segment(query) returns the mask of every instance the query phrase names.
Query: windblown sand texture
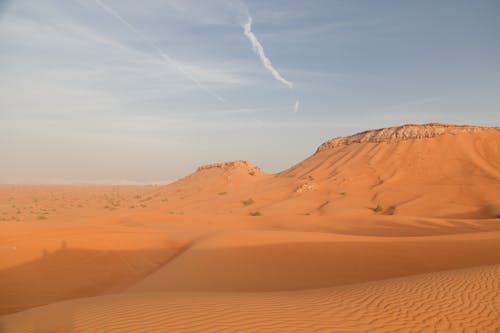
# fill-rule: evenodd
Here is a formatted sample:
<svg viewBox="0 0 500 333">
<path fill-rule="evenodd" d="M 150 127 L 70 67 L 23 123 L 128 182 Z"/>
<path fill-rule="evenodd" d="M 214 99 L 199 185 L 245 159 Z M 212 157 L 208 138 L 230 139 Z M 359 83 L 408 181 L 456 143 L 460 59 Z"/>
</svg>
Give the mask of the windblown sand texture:
<svg viewBox="0 0 500 333">
<path fill-rule="evenodd" d="M 402 126 L 369 131 L 325 142 L 307 159 L 277 174 L 268 174 L 246 161 L 216 163 L 200 167 L 193 173 L 167 186 L 0 186 L 0 332 L 404 332 L 500 332 L 500 128 L 427 124 Z"/>
</svg>

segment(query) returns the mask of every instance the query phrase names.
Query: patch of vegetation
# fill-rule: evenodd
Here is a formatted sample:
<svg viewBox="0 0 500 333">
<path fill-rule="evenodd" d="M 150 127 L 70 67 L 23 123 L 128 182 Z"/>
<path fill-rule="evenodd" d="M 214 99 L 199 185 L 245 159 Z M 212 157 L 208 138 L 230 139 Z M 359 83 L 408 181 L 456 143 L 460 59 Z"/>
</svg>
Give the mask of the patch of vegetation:
<svg viewBox="0 0 500 333">
<path fill-rule="evenodd" d="M 255 211 L 248 213 L 252 216 L 260 216 L 262 215 L 260 211 Z"/>
<path fill-rule="evenodd" d="M 225 195 L 228 193 L 226 192 L 219 192 L 218 195 Z"/>
<path fill-rule="evenodd" d="M 248 198 L 250 199 L 244 200 L 242 201 L 243 205 L 248 206 L 254 203 L 255 202 L 252 198 Z"/>
<path fill-rule="evenodd" d="M 394 215 L 396 210 L 396 206 L 390 206 L 389 208 L 385 210 L 384 214 L 389 215 Z"/>
<path fill-rule="evenodd" d="M 347 193 L 346 192 L 342 192 L 339 194 L 345 196 Z"/>
<path fill-rule="evenodd" d="M 379 204 L 377 204 L 377 205 L 374 209 L 373 207 L 373 211 L 379 213 L 377 212 L 381 212 L 383 211 L 383 207 Z"/>
<path fill-rule="evenodd" d="M 117 199 L 115 199 L 107 198 L 107 202 L 108 204 L 104 206 L 104 209 L 114 210 L 120 207 L 121 202 Z"/>
<path fill-rule="evenodd" d="M 249 175 L 254 176 L 255 175 L 255 171 L 251 171 L 250 170 Z"/>
</svg>

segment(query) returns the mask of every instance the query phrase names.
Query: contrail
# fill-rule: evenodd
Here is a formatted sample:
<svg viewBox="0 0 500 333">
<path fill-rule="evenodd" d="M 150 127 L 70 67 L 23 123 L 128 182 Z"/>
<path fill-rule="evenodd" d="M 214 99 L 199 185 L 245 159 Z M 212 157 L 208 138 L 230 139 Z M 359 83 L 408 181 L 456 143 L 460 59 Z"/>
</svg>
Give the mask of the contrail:
<svg viewBox="0 0 500 333">
<path fill-rule="evenodd" d="M 294 111 L 296 114 L 299 110 L 299 100 L 297 100 L 294 105 Z"/>
<path fill-rule="evenodd" d="M 95 0 L 96 4 L 109 14 L 122 23 L 143 40 L 147 42 L 153 49 L 155 49 L 166 64 L 171 64 L 188 79 L 193 82 L 196 86 L 221 102 L 225 104 L 229 104 L 228 101 L 206 87 L 198 80 L 185 70 L 183 67 L 167 54 L 165 53 L 161 47 L 149 38 L 143 34 L 131 24 L 120 15 L 117 11 L 105 4 L 100 0 Z"/>
<path fill-rule="evenodd" d="M 281 82 L 290 88 L 293 88 L 293 83 L 289 81 L 282 77 L 278 71 L 274 68 L 269 58 L 265 54 L 263 47 L 251 29 L 252 20 L 251 16 L 248 16 L 248 21 L 243 26 L 245 36 L 249 39 L 252 45 L 253 50 L 257 53 L 264 67 L 269 70 L 275 79 Z"/>
</svg>

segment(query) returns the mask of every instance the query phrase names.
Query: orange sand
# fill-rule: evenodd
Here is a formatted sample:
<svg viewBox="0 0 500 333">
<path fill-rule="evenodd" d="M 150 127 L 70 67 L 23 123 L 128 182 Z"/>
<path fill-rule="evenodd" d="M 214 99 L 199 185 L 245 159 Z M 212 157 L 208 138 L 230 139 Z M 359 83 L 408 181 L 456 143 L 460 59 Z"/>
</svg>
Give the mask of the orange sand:
<svg viewBox="0 0 500 333">
<path fill-rule="evenodd" d="M 500 132 L 498 128 L 464 128 L 432 124 L 369 132 L 325 143 L 308 159 L 278 174 L 268 174 L 243 161 L 209 165 L 174 183 L 164 186 L 0 186 L 0 332 L 192 331 L 299 332 L 452 332 L 457 331 L 500 332 L 500 207 Z"/>
</svg>

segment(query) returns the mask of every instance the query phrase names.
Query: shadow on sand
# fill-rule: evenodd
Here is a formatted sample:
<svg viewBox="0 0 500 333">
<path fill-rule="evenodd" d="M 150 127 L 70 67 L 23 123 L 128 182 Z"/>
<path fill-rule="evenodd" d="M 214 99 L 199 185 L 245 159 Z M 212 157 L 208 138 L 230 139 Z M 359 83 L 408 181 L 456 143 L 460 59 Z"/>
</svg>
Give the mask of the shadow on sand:
<svg viewBox="0 0 500 333">
<path fill-rule="evenodd" d="M 0 315 L 4 315 L 46 304 L 63 300 L 121 292 L 131 285 L 160 268 L 173 258 L 183 252 L 186 247 L 176 247 L 156 249 L 124 250 L 117 251 L 113 250 L 99 250 L 72 248 L 63 240 L 60 248 L 52 252 L 44 250 L 40 257 L 26 263 L 0 270 Z"/>
</svg>

